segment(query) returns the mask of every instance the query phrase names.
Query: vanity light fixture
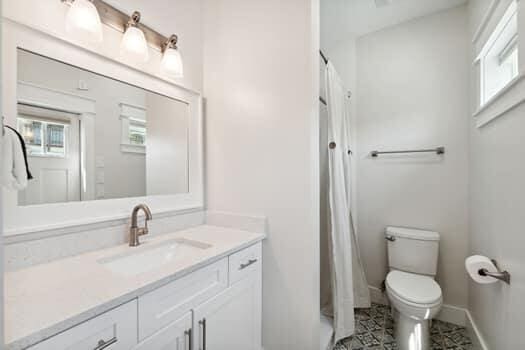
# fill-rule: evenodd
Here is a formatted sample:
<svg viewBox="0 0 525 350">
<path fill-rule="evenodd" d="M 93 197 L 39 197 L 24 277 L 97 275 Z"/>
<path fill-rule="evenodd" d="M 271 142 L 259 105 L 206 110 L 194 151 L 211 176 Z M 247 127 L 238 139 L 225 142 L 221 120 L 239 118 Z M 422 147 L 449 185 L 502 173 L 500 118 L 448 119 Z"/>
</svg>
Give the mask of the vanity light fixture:
<svg viewBox="0 0 525 350">
<path fill-rule="evenodd" d="M 100 17 L 96 7 L 95 6 L 92 1 L 86 0 L 61 0 L 70 5 L 69 9 L 66 16 L 66 32 L 71 35 L 82 40 L 90 42 L 98 43 L 103 40 L 102 26 Z"/>
<path fill-rule="evenodd" d="M 183 73 L 183 64 L 182 57 L 179 50 L 177 46 L 178 39 L 177 35 L 171 35 L 170 37 L 164 45 L 162 49 L 163 53 L 163 57 L 161 63 L 161 69 L 163 73 L 170 77 L 175 78 L 182 78 L 184 74 Z"/>
<path fill-rule="evenodd" d="M 121 46 L 121 55 L 127 59 L 137 63 L 140 62 L 145 62 L 149 60 L 149 53 L 148 44 L 145 37 L 144 33 L 138 26 L 141 17 L 140 12 L 136 11 L 130 17 L 122 39 Z"/>
<path fill-rule="evenodd" d="M 184 73 L 182 56 L 177 46 L 178 36 L 173 34 L 168 38 L 140 22 L 141 18 L 140 12 L 136 11 L 130 16 L 102 0 L 59 0 L 64 3 L 70 5 L 66 19 L 66 30 L 73 36 L 83 41 L 96 42 L 102 42 L 102 24 L 124 33 L 120 46 L 120 55 L 124 60 L 134 63 L 143 63 L 148 61 L 150 48 L 161 51 L 162 56 L 160 72 L 170 78 L 182 78 Z"/>
</svg>

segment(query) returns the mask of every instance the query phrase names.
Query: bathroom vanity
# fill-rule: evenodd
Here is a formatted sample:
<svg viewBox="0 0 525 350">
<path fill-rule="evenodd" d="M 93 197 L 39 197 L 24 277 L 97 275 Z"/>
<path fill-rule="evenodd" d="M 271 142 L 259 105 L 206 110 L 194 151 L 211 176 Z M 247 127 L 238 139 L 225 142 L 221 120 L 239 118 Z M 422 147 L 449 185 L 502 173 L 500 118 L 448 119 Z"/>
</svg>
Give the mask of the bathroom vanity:
<svg viewBox="0 0 525 350">
<path fill-rule="evenodd" d="M 124 245 L 35 266 L 6 274 L 6 327 L 7 349 L 55 350 L 68 349 L 119 349 L 162 349 L 167 348 L 180 350 L 195 349 L 261 349 L 261 241 L 265 235 L 215 226 L 203 225 L 170 234 L 146 238 L 138 248 Z"/>
<path fill-rule="evenodd" d="M 264 224 L 257 227 L 213 222 L 204 210 L 203 122 L 201 93 L 174 82 L 148 66 L 136 66 L 105 51 L 89 51 L 60 29 L 49 32 L 46 27 L 51 20 L 37 27 L 16 16 L 3 22 L 3 109 L 7 124 L 17 129 L 26 144 L 28 163 L 34 177 L 23 190 L 7 190 L 3 192 L 5 260 L 5 341 L 7 349 L 56 350 L 154 350 L 159 349 L 194 350 L 261 350 L 261 265 Z M 149 231 L 142 221 L 134 207 L 143 209 L 151 222 Z M 119 47 L 116 37 L 109 36 L 103 45 Z M 66 11 L 65 3 L 56 2 L 58 9 Z"/>
</svg>

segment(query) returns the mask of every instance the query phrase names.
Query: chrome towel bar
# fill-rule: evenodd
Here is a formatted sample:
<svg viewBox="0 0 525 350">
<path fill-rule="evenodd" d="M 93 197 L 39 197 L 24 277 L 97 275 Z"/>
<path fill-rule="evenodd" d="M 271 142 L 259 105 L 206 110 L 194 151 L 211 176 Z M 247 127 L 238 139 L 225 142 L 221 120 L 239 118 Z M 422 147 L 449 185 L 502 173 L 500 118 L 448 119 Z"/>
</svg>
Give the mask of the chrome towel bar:
<svg viewBox="0 0 525 350">
<path fill-rule="evenodd" d="M 445 153 L 445 147 L 436 147 L 438 148 L 430 149 L 409 150 L 391 151 L 379 151 L 375 150 L 370 152 L 370 156 L 375 158 L 382 154 L 397 154 L 418 153 L 435 153 L 439 155 L 441 155 Z"/>
</svg>

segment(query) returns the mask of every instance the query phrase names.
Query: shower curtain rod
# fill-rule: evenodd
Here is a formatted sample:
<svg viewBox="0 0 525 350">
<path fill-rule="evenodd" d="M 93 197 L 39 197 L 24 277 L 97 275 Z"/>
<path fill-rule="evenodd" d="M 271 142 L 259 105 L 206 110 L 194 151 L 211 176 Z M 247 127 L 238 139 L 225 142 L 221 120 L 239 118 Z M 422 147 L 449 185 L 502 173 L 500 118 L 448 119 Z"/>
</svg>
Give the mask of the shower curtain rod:
<svg viewBox="0 0 525 350">
<path fill-rule="evenodd" d="M 319 53 L 325 64 L 325 65 L 328 64 L 328 60 L 324 53 L 323 54 L 322 50 L 319 50 Z M 327 106 L 327 102 L 326 101 L 323 97 L 319 96 L 319 100 L 323 105 Z M 351 91 L 348 91 L 347 96 L 347 98 L 351 98 Z"/>
<path fill-rule="evenodd" d="M 320 55 L 322 58 L 325 64 L 329 63 L 328 62 L 328 60 L 322 51 L 323 50 L 319 50 Z"/>
<path fill-rule="evenodd" d="M 320 55 L 326 65 L 328 62 L 328 60 L 324 54 L 320 49 L 319 51 Z M 321 96 L 319 96 L 319 100 L 323 105 L 327 106 L 327 103 L 325 99 Z"/>
</svg>

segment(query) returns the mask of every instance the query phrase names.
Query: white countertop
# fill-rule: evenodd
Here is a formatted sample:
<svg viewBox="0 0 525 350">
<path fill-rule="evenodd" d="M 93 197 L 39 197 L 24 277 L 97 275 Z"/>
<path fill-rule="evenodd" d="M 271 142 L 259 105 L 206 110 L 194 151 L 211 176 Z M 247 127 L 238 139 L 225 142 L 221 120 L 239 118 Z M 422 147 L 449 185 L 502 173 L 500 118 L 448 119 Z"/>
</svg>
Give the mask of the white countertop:
<svg viewBox="0 0 525 350">
<path fill-rule="evenodd" d="M 5 341 L 9 350 L 22 349 L 48 338 L 165 284 L 264 239 L 265 235 L 216 226 L 203 225 L 161 236 L 141 237 L 142 246 L 134 248 L 124 245 L 71 257 L 5 274 Z M 150 271 L 131 276 L 116 275 L 97 261 L 101 259 L 129 252 L 132 248 L 137 252 L 154 244 L 175 239 L 173 238 L 185 238 L 210 244 L 212 247 L 190 256 L 183 260 L 164 265 Z"/>
</svg>

